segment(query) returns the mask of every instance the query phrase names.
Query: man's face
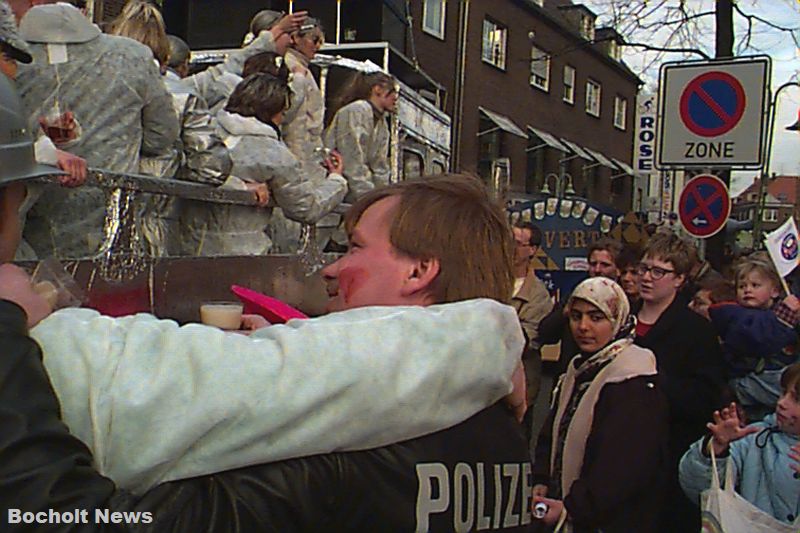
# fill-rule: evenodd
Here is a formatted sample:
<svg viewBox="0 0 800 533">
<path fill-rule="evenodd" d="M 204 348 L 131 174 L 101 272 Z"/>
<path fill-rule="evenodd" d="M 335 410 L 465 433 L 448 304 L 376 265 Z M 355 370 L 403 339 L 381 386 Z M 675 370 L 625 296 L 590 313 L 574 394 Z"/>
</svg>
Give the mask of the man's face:
<svg viewBox="0 0 800 533">
<path fill-rule="evenodd" d="M 673 264 L 651 256 L 647 256 L 641 262 L 639 266 L 640 270 L 640 296 L 644 302 L 656 303 L 671 300 L 675 295 L 685 279 L 685 275 L 676 275 Z"/>
<path fill-rule="evenodd" d="M 694 295 L 688 306 L 691 310 L 710 320 L 709 308 L 712 303 L 711 298 L 711 289 L 700 289 Z"/>
<path fill-rule="evenodd" d="M 314 58 L 317 53 L 324 43 L 324 37 L 322 33 L 319 29 L 315 29 L 304 35 L 295 34 L 292 38 L 294 48 L 304 56 L 310 60 Z"/>
<path fill-rule="evenodd" d="M 602 276 L 610 279 L 617 280 L 619 276 L 619 272 L 612 256 L 607 250 L 595 250 L 590 255 L 588 260 L 589 266 L 589 277 L 595 277 Z"/>
<path fill-rule="evenodd" d="M 518 228 L 514 227 L 513 230 L 513 234 L 515 241 L 515 265 L 520 265 L 529 262 L 536 252 L 537 247 L 530 245 L 530 241 L 532 234 L 531 229 Z"/>
<path fill-rule="evenodd" d="M 17 71 L 17 62 L 13 59 L 5 54 L 4 52 L 0 51 L 0 72 L 13 81 L 16 77 Z"/>
<path fill-rule="evenodd" d="M 638 298 L 639 294 L 639 285 L 640 279 L 635 265 L 630 265 L 623 270 L 620 276 L 620 285 L 625 293 L 631 298 Z"/>
<path fill-rule="evenodd" d="M 8 3 L 12 10 L 15 16 L 17 24 L 18 26 L 20 21 L 27 11 L 33 6 L 33 2 L 30 0 L 8 0 Z"/>
<path fill-rule="evenodd" d="M 414 271 L 415 260 L 403 256 L 396 251 L 390 241 L 390 229 L 394 211 L 399 203 L 399 197 L 393 196 L 379 200 L 366 209 L 356 224 L 350 237 L 348 252 L 340 259 L 322 270 L 330 299 L 327 305 L 327 312 L 337 311 L 375 305 L 409 305 L 415 303 L 404 290 L 407 281 Z"/>
<path fill-rule="evenodd" d="M 399 95 L 399 94 L 396 88 L 391 86 L 389 87 L 375 86 L 373 92 L 375 96 L 374 100 L 377 107 L 384 112 L 394 112 Z"/>
</svg>

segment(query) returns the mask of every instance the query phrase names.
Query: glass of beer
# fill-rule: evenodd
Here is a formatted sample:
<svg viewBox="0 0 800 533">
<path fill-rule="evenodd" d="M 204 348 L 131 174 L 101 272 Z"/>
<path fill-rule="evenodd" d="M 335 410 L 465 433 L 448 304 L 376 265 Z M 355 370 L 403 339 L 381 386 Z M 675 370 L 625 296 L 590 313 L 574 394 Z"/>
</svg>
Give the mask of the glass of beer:
<svg viewBox="0 0 800 533">
<path fill-rule="evenodd" d="M 243 309 L 243 304 L 236 302 L 217 301 L 219 302 L 207 302 L 202 304 L 200 308 L 200 317 L 203 324 L 217 327 L 224 330 L 241 330 Z"/>
<path fill-rule="evenodd" d="M 68 307 L 80 307 L 85 300 L 85 294 L 77 284 L 74 279 L 64 268 L 60 261 L 54 257 L 48 257 L 37 265 L 31 277 L 32 288 L 46 300 L 54 311 L 60 309 Z"/>
</svg>

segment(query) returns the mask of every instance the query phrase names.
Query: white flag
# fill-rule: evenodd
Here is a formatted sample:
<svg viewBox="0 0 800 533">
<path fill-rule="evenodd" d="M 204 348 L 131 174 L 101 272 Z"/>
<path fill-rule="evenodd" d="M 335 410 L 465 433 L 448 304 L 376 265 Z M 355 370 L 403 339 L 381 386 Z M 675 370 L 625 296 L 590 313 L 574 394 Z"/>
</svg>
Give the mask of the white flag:
<svg viewBox="0 0 800 533">
<path fill-rule="evenodd" d="M 792 216 L 778 228 L 765 236 L 765 244 L 771 258 L 780 276 L 785 277 L 797 267 L 798 263 L 798 229 Z"/>
</svg>

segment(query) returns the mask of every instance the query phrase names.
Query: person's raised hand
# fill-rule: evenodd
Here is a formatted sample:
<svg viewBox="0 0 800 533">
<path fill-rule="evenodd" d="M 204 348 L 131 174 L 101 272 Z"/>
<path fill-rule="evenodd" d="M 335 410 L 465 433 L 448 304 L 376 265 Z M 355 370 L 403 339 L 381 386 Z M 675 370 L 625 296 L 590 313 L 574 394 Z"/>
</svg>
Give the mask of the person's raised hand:
<svg viewBox="0 0 800 533">
<path fill-rule="evenodd" d="M 731 403 L 729 406 L 717 411 L 713 412 L 713 422 L 708 422 L 707 427 L 712 433 L 711 443 L 715 455 L 719 455 L 723 453 L 727 450 L 730 443 L 740 439 L 748 435 L 760 431 L 757 427 L 750 425 L 743 428 L 735 403 Z"/>
<path fill-rule="evenodd" d="M 298 11 L 284 16 L 276 23 L 270 31 L 272 32 L 275 39 L 284 33 L 291 33 L 299 29 L 305 21 L 308 16 L 308 11 Z"/>
<path fill-rule="evenodd" d="M 76 187 L 81 185 L 85 182 L 87 175 L 87 164 L 85 159 L 79 157 L 64 151 L 56 150 L 58 168 L 68 173 L 66 176 L 62 175 L 58 176 L 58 180 L 61 185 L 67 187 Z"/>
<path fill-rule="evenodd" d="M 796 312 L 800 311 L 800 300 L 794 294 L 790 294 L 784 298 L 783 302 L 791 311 Z"/>
<path fill-rule="evenodd" d="M 43 297 L 34 291 L 31 283 L 31 279 L 25 271 L 18 266 L 7 263 L 0 266 L 0 299 L 8 300 L 15 303 L 21 307 L 27 315 L 27 321 L 28 327 L 33 327 L 52 312 L 52 308 Z"/>
</svg>

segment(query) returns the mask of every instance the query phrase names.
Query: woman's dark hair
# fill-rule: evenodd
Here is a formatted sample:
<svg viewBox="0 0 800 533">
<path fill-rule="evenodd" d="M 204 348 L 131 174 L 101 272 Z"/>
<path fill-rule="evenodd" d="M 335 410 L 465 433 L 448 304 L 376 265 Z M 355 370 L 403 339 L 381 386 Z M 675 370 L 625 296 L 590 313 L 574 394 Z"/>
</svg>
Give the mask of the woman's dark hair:
<svg viewBox="0 0 800 533">
<path fill-rule="evenodd" d="M 330 123 L 338 110 L 347 105 L 357 100 L 368 100 L 371 94 L 373 87 L 378 86 L 387 89 L 394 89 L 397 82 L 393 75 L 382 72 L 373 72 L 369 73 L 359 72 L 355 72 L 345 84 L 334 99 L 327 113 L 326 124 Z"/>
<path fill-rule="evenodd" d="M 280 79 L 288 82 L 289 75 L 289 71 L 284 61 L 282 56 L 274 52 L 260 52 L 248 58 L 244 63 L 242 77 L 245 78 L 253 74 L 262 73 L 268 73 Z"/>
<path fill-rule="evenodd" d="M 287 81 L 266 73 L 257 73 L 249 76 L 238 84 L 231 95 L 225 107 L 226 111 L 248 117 L 254 117 L 264 123 L 269 123 L 275 115 L 289 106 L 291 93 Z"/>
</svg>

